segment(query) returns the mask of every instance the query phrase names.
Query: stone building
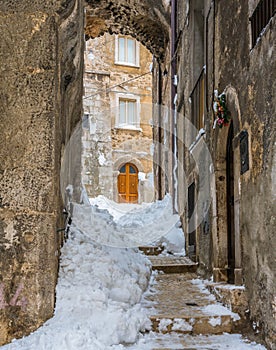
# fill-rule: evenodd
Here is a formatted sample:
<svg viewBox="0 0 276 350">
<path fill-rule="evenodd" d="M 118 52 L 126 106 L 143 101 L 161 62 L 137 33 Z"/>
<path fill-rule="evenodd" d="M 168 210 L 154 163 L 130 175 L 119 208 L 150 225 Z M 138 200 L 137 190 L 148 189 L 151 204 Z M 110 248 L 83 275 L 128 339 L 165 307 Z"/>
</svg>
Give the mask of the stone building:
<svg viewBox="0 0 276 350">
<path fill-rule="evenodd" d="M 171 46 L 163 62 L 155 62 L 154 75 L 156 88 L 154 98 L 161 106 L 161 118 L 159 112 L 154 115 L 155 165 L 156 193 L 161 198 L 167 191 L 172 194 L 175 209 L 181 216 L 186 238 L 186 250 L 190 257 L 198 262 L 201 273 L 217 282 L 224 282 L 245 286 L 249 304 L 249 317 L 257 332 L 262 332 L 269 347 L 275 349 L 276 339 L 275 305 L 276 295 L 275 274 L 276 270 L 275 255 L 276 248 L 275 231 L 275 158 L 275 107 L 276 103 L 275 90 L 276 67 L 275 58 L 275 1 L 258 0 L 240 1 L 180 1 L 172 0 L 171 5 Z"/>
<path fill-rule="evenodd" d="M 151 124 L 152 114 L 152 76 L 151 72 L 152 54 L 141 44 L 130 36 L 112 35 L 107 33 L 103 36 L 87 41 L 85 54 L 84 91 L 83 105 L 84 109 L 83 134 L 82 179 L 90 198 L 101 194 L 114 201 L 141 202 L 153 201 L 152 160 L 151 150 L 152 146 L 152 128 Z"/>
<path fill-rule="evenodd" d="M 173 0 L 86 0 L 86 25 L 84 19 L 84 2 L 80 0 L 55 1 L 7 0 L 0 3 L 0 55 L 1 62 L 0 111 L 0 175 L 0 271 L 0 344 L 29 333 L 53 315 L 59 252 L 63 222 L 60 182 L 61 161 L 73 130 L 82 117 L 84 30 L 86 39 L 102 36 L 105 32 L 134 36 L 154 54 L 153 83 L 153 101 L 156 105 L 153 116 L 156 199 L 168 192 L 172 194 L 175 209 L 181 216 L 187 243 L 187 252 L 198 262 L 201 272 L 215 280 L 244 284 L 249 300 L 248 318 L 263 335 L 269 349 L 275 349 L 276 300 L 275 281 L 275 195 L 276 191 L 275 120 L 275 0 L 185 0 L 181 1 Z M 216 97 L 215 90 L 225 94 L 226 106 L 231 113 L 230 124 L 213 128 L 216 117 L 213 108 Z M 74 169 L 69 164 L 66 174 L 69 178 Z M 81 163 L 79 158 L 76 163 L 80 173 Z M 79 151 L 81 155 L 81 141 L 79 137 Z M 76 184 L 81 180 L 75 177 Z"/>
</svg>

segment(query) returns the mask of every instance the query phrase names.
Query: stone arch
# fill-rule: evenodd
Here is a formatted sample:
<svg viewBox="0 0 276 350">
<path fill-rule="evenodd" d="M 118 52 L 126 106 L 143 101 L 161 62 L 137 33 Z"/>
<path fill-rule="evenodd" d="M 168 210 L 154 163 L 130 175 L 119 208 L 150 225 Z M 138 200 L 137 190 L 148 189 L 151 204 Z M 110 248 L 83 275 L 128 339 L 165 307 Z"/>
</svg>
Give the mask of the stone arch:
<svg viewBox="0 0 276 350">
<path fill-rule="evenodd" d="M 121 34 L 133 36 L 152 52 L 155 57 L 162 60 L 164 55 L 169 38 L 170 22 L 170 18 L 168 5 L 161 1 L 147 0 L 142 1 L 136 0 L 130 2 L 126 0 L 107 0 L 103 1 L 87 0 L 87 5 L 85 33 L 86 40 L 90 38 L 94 38 L 108 32 L 111 34 Z"/>
<path fill-rule="evenodd" d="M 113 165 L 113 170 L 114 172 L 118 172 L 121 167 L 125 164 L 127 163 L 131 163 L 135 165 L 137 167 L 138 171 L 143 172 L 144 170 L 142 163 L 137 159 L 132 157 L 131 155 L 124 155 L 126 156 L 122 156 L 115 161 Z"/>
<path fill-rule="evenodd" d="M 227 166 L 227 155 L 229 151 L 227 149 L 230 144 L 233 157 L 233 199 L 233 225 L 234 239 L 232 243 L 235 254 L 234 261 L 233 282 L 236 284 L 242 284 L 242 278 L 241 254 L 240 219 L 240 150 L 239 135 L 242 128 L 240 108 L 237 91 L 231 86 L 227 86 L 225 90 L 227 106 L 231 114 L 231 125 L 215 130 L 215 142 L 214 179 L 213 190 L 215 201 L 213 208 L 215 214 L 213 236 L 214 262 L 214 281 L 229 281 L 229 218 L 228 206 L 227 202 L 229 193 L 229 180 L 227 174 L 229 171 L 229 163 Z M 230 140 L 231 129 L 233 133 Z"/>
</svg>

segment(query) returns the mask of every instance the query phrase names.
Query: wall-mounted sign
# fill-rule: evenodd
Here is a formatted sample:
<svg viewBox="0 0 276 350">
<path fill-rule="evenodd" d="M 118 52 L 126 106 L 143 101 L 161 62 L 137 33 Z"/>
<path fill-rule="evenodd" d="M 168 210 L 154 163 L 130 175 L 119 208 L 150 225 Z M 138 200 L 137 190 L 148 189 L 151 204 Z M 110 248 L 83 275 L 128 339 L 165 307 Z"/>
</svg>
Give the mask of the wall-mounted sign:
<svg viewBox="0 0 276 350">
<path fill-rule="evenodd" d="M 243 174 L 247 171 L 249 170 L 249 155 L 248 136 L 248 132 L 244 130 L 240 132 L 240 154 L 241 170 L 241 174 Z"/>
</svg>

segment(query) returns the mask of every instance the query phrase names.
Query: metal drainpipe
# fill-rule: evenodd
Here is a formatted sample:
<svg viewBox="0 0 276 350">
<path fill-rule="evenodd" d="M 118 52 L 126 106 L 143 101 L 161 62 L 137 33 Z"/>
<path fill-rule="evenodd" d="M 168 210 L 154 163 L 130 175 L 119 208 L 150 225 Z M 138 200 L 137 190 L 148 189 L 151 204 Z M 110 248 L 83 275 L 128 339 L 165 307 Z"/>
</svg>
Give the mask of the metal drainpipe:
<svg viewBox="0 0 276 350">
<path fill-rule="evenodd" d="M 175 172 L 176 160 L 176 136 L 174 132 L 175 130 L 175 104 L 174 102 L 177 90 L 174 82 L 174 78 L 176 74 L 176 60 L 175 56 L 176 44 L 175 46 L 176 40 L 176 26 L 177 4 L 177 0 L 171 0 L 171 132 L 172 154 L 172 194 L 173 212 L 176 213 L 175 198 L 176 200 L 176 191 L 175 184 L 176 180 L 174 172 Z"/>
<path fill-rule="evenodd" d="M 159 62 L 158 67 L 158 199 L 162 201 L 162 146 L 161 148 L 162 142 L 162 133 L 161 135 L 162 129 L 162 124 L 161 126 L 162 120 L 162 115 L 161 117 L 162 109 L 162 72 L 161 65 Z"/>
</svg>

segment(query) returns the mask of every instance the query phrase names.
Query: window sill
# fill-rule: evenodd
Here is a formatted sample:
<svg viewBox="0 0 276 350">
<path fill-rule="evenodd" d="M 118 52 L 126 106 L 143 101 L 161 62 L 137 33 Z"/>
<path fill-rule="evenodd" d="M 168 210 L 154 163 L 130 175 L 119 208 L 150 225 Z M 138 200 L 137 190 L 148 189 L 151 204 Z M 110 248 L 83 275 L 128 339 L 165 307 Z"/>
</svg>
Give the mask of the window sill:
<svg viewBox="0 0 276 350">
<path fill-rule="evenodd" d="M 115 61 L 115 65 L 124 66 L 134 68 L 140 68 L 140 65 L 125 62 Z"/>
<path fill-rule="evenodd" d="M 115 126 L 115 129 L 119 129 L 123 130 L 134 131 L 142 132 L 142 128 L 137 127 L 132 125 L 119 125 Z"/>
<path fill-rule="evenodd" d="M 201 138 L 204 137 L 205 133 L 206 135 L 205 129 L 201 128 L 203 129 L 200 129 L 197 136 L 196 137 L 195 141 L 190 145 L 189 150 L 192 153 L 193 150 Z"/>
</svg>

